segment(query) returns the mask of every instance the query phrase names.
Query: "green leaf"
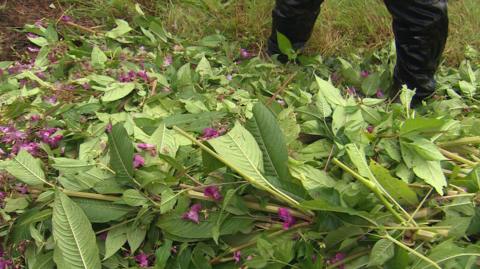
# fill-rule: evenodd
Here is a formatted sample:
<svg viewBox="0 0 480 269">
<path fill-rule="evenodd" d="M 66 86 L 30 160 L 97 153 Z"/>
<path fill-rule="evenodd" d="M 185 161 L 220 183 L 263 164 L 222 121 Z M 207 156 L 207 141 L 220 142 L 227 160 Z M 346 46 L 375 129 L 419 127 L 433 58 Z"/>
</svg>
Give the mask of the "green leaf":
<svg viewBox="0 0 480 269">
<path fill-rule="evenodd" d="M 165 155 L 172 157 L 175 157 L 178 147 L 173 134 L 171 130 L 167 129 L 165 124 L 160 124 L 160 125 L 154 132 L 150 137 L 150 138 L 147 142 L 151 144 L 156 145 L 157 151 L 158 152 Z"/>
<path fill-rule="evenodd" d="M 432 133 L 440 131 L 442 126 L 445 124 L 445 121 L 440 119 L 425 118 L 419 117 L 415 117 L 417 118 L 406 120 L 402 127 L 400 129 L 400 136 L 403 136 L 415 134 L 427 132 Z"/>
<path fill-rule="evenodd" d="M 418 198 L 415 192 L 403 181 L 393 177 L 388 170 L 383 167 L 379 164 L 371 160 L 370 165 L 370 169 L 378 181 L 383 187 L 394 199 L 398 201 L 402 204 L 407 204 L 413 206 L 418 204 Z"/>
<path fill-rule="evenodd" d="M 322 95 L 332 107 L 341 106 L 346 106 L 346 101 L 341 95 L 340 91 L 333 85 L 328 81 L 326 81 L 322 79 L 317 76 L 315 76 L 317 84 Z"/>
<path fill-rule="evenodd" d="M 195 71 L 203 77 L 204 76 L 213 76 L 213 72 L 210 64 L 208 60 L 204 57 L 202 57 L 195 70 Z"/>
<path fill-rule="evenodd" d="M 140 246 L 144 240 L 147 232 L 147 231 L 144 227 L 131 226 L 127 233 L 127 240 L 130 247 L 131 254 L 132 253 L 134 253 Z"/>
<path fill-rule="evenodd" d="M 26 151 L 22 149 L 17 155 L 16 157 L 7 162 L 6 170 L 17 179 L 29 185 L 40 185 L 46 182 L 44 171 L 42 169 L 40 160 L 35 158 Z"/>
<path fill-rule="evenodd" d="M 160 213 L 163 214 L 168 212 L 173 209 L 177 201 L 177 199 L 175 193 L 169 188 L 165 188 L 161 193 L 161 199 Z"/>
<path fill-rule="evenodd" d="M 104 260 L 105 260 L 115 254 L 127 241 L 127 236 L 126 234 L 127 230 L 125 225 L 121 225 L 123 226 L 116 227 L 108 231 L 107 236 L 105 243 L 105 253 Z"/>
<path fill-rule="evenodd" d="M 200 223 L 197 224 L 182 218 L 182 214 L 169 214 L 165 215 L 158 221 L 157 226 L 170 234 L 183 238 L 192 239 L 209 239 L 213 237 L 212 230 L 216 224 L 220 213 L 218 212 L 211 212 L 206 220 L 200 216 Z M 230 235 L 249 228 L 252 224 L 253 220 L 242 216 L 238 217 L 234 216 L 232 217 L 227 217 L 222 223 L 219 234 L 222 235 Z"/>
<path fill-rule="evenodd" d="M 413 138 L 413 142 L 409 143 L 402 141 L 403 145 L 408 147 L 415 152 L 421 157 L 429 161 L 433 161 L 446 160 L 446 159 L 440 152 L 438 148 L 434 143 L 427 139 L 419 137 Z"/>
<path fill-rule="evenodd" d="M 93 67 L 100 68 L 104 68 L 105 64 L 105 63 L 108 59 L 104 52 L 96 46 L 94 46 L 92 50 L 91 57 L 91 62 Z"/>
<path fill-rule="evenodd" d="M 19 198 L 6 198 L 5 201 L 4 211 L 8 213 L 13 212 L 27 208 L 29 204 L 26 198 L 25 197 L 21 197 Z"/>
<path fill-rule="evenodd" d="M 394 245 L 390 240 L 386 239 L 380 239 L 380 240 L 376 242 L 371 251 L 368 266 L 381 266 L 390 259 L 394 256 L 394 249 L 395 251 Z"/>
<path fill-rule="evenodd" d="M 131 206 L 142 206 L 148 204 L 148 199 L 136 189 L 129 189 L 125 191 L 122 196 L 122 200 L 127 204 Z"/>
<path fill-rule="evenodd" d="M 294 57 L 295 52 L 291 42 L 290 41 L 286 36 L 278 31 L 277 32 L 277 38 L 278 46 L 281 52 L 289 58 L 289 59 L 293 59 Z"/>
<path fill-rule="evenodd" d="M 105 93 L 102 97 L 101 100 L 105 102 L 109 102 L 118 100 L 130 94 L 135 88 L 135 83 L 131 82 L 127 82 L 129 83 L 114 83 L 108 87 L 105 91 Z"/>
<path fill-rule="evenodd" d="M 121 123 L 117 123 L 117 124 L 113 126 L 112 131 L 108 135 L 109 152 L 110 160 L 110 164 L 111 168 L 116 172 L 115 177 L 123 182 L 128 182 L 133 181 L 133 161 L 134 149 L 131 141 L 126 130 Z"/>
<path fill-rule="evenodd" d="M 264 168 L 264 175 L 276 177 L 282 181 L 291 181 L 291 177 L 288 170 L 288 151 L 284 137 L 275 117 L 267 107 L 260 103 L 257 103 L 253 109 L 253 117 L 249 120 L 245 126 L 247 130 L 251 133 L 257 142 L 262 152 Z"/>
<path fill-rule="evenodd" d="M 51 158 L 54 162 L 51 166 L 56 169 L 65 174 L 75 174 L 78 172 L 84 172 L 89 170 L 95 166 L 95 163 L 85 160 L 80 160 L 61 157 L 57 157 L 59 158 Z"/>
<path fill-rule="evenodd" d="M 28 263 L 29 265 L 29 269 L 53 269 L 55 265 L 54 263 L 53 256 L 53 251 L 51 251 L 44 254 L 39 254 L 35 255 L 35 259 L 33 263 Z"/>
<path fill-rule="evenodd" d="M 163 243 L 155 252 L 155 258 L 156 256 L 154 267 L 156 269 L 165 269 L 168 260 L 171 255 L 172 241 L 167 239 Z"/>
<path fill-rule="evenodd" d="M 117 19 L 116 18 L 115 22 L 117 25 L 117 27 L 106 33 L 105 36 L 113 39 L 117 39 L 117 38 L 122 36 L 131 31 L 132 29 L 129 25 L 125 20 Z"/>
<path fill-rule="evenodd" d="M 91 225 L 82 209 L 63 193 L 58 190 L 55 194 L 52 223 L 53 229 L 53 235 L 58 251 L 62 252 L 63 261 L 68 268 L 99 269 L 101 268 L 99 253 L 96 242 L 96 238 Z"/>
<path fill-rule="evenodd" d="M 381 80 L 381 73 L 373 73 L 363 80 L 362 85 L 361 84 L 362 91 L 366 96 L 370 96 L 375 95 L 377 91 L 381 86 L 382 81 Z"/>
<path fill-rule="evenodd" d="M 222 137 L 212 139 L 208 141 L 222 159 L 223 162 L 240 174 L 253 185 L 261 189 L 263 189 L 275 194 L 291 202 L 293 199 L 273 186 L 271 182 L 263 175 L 263 164 L 262 153 L 254 137 L 243 127 L 238 122 L 233 129 Z"/>
<path fill-rule="evenodd" d="M 319 198 L 314 200 L 307 201 L 301 202 L 301 206 L 306 209 L 323 211 L 330 212 L 343 213 L 351 215 L 360 217 L 376 225 L 376 223 L 372 218 L 369 213 L 361 211 L 358 211 L 350 208 L 333 205 L 326 201 Z"/>
<path fill-rule="evenodd" d="M 81 198 L 72 198 L 72 200 L 80 206 L 85 213 L 89 220 L 93 223 L 106 223 L 111 221 L 120 220 L 124 216 L 130 212 L 132 212 L 133 208 L 127 206 L 116 204 L 112 202 L 97 200 Z"/>
<path fill-rule="evenodd" d="M 289 166 L 293 176 L 299 180 L 303 186 L 313 198 L 318 198 L 318 190 L 325 188 L 331 188 L 335 186 L 335 180 L 328 175 L 325 171 L 317 169 L 312 166 L 305 164 L 299 163 L 299 164 L 291 162 Z"/>
<path fill-rule="evenodd" d="M 440 161 L 428 161 L 421 158 L 417 158 L 413 167 L 413 171 L 418 177 L 422 179 L 428 184 L 435 188 L 435 189 L 439 194 L 443 195 L 443 188 L 447 186 L 447 182 L 444 173 L 443 173 Z"/>
<path fill-rule="evenodd" d="M 345 148 L 350 159 L 355 166 L 358 170 L 359 174 L 364 177 L 371 179 L 371 172 L 365 158 L 365 153 L 361 150 L 354 144 L 346 144 Z"/>
</svg>

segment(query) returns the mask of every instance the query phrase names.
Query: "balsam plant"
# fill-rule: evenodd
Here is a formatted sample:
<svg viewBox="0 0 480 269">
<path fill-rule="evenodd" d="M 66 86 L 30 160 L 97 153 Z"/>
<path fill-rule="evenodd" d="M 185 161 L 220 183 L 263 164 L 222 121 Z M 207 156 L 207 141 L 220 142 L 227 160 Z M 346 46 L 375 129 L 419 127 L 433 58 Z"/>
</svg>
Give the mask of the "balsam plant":
<svg viewBox="0 0 480 269">
<path fill-rule="evenodd" d="M 83 27 L 69 17 L 47 24 L 38 23 L 25 26 L 32 45 L 30 56 L 19 62 L 0 62 L 0 132 L 1 208 L 2 268 L 223 268 L 477 268 L 480 247 L 476 241 L 480 230 L 480 213 L 477 206 L 480 177 L 480 144 L 478 96 L 480 68 L 466 59 L 459 69 L 443 68 L 439 75 L 439 91 L 432 99 L 413 109 L 410 105 L 414 90 L 402 89 L 399 104 L 387 100 L 392 70 L 392 47 L 366 58 L 322 60 L 319 56 L 302 58 L 302 65 L 279 65 L 264 59 L 217 34 L 192 42 L 179 39 L 163 29 L 160 19 L 148 16 L 137 6 L 137 15 L 131 23 L 118 19 L 114 28 L 108 31 Z M 479 56 L 473 49 L 469 55 Z"/>
</svg>

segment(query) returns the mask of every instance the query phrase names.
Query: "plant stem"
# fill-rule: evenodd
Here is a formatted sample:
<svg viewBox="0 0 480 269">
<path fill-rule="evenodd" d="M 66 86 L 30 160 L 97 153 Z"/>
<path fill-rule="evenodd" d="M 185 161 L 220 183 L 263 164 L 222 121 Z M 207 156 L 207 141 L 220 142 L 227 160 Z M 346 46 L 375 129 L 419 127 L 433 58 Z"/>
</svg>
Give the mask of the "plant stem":
<svg viewBox="0 0 480 269">
<path fill-rule="evenodd" d="M 218 264 L 222 259 L 225 255 L 232 254 L 237 251 L 247 248 L 256 244 L 257 242 L 256 238 L 255 238 L 250 241 L 236 247 L 232 248 L 225 253 L 218 256 L 210 260 L 210 264 Z M 293 230 L 309 226 L 311 224 L 308 222 L 304 222 L 293 226 L 288 230 L 280 230 L 272 233 L 267 236 L 269 238 L 277 236 L 283 233 L 292 231 Z"/>
<path fill-rule="evenodd" d="M 476 136 L 474 137 L 466 137 L 462 138 L 452 141 L 442 142 L 438 143 L 439 146 L 446 147 L 452 147 L 462 145 L 476 144 L 480 144 L 480 136 Z"/>
<path fill-rule="evenodd" d="M 440 152 L 446 157 L 450 159 L 467 165 L 472 167 L 477 165 L 478 164 L 474 162 L 464 158 L 459 155 L 446 150 L 442 148 L 439 148 Z"/>
<path fill-rule="evenodd" d="M 68 196 L 81 198 L 85 198 L 98 200 L 109 201 L 114 202 L 120 200 L 121 198 L 116 196 L 112 196 L 100 194 L 83 192 L 71 191 L 72 190 L 61 189 L 63 193 L 64 193 Z"/>
<path fill-rule="evenodd" d="M 434 267 L 438 269 L 441 269 L 441 267 L 435 262 L 429 258 L 420 253 L 413 249 L 407 246 L 401 242 L 392 237 L 388 234 L 387 233 L 384 237 L 384 238 L 389 240 L 398 246 L 413 254 L 423 260 L 429 263 Z"/>
<path fill-rule="evenodd" d="M 344 164 L 336 158 L 332 158 L 334 163 L 357 179 L 373 192 L 377 197 L 384 205 L 387 209 L 387 210 L 391 212 L 394 217 L 402 223 L 406 223 L 406 220 L 395 210 L 390 202 L 385 198 L 376 185 L 369 180 L 363 177 Z"/>
<path fill-rule="evenodd" d="M 346 258 L 342 260 L 332 264 L 326 267 L 326 269 L 331 269 L 336 268 L 342 265 L 346 264 L 346 263 L 371 252 L 371 250 L 365 250 L 360 252 L 359 252 L 346 257 Z"/>
</svg>

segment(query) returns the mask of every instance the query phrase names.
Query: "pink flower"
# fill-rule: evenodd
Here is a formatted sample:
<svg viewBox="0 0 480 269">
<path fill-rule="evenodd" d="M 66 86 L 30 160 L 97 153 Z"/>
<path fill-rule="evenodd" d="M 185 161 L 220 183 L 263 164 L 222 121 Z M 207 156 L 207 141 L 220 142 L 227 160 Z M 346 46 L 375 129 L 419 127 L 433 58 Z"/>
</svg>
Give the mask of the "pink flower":
<svg viewBox="0 0 480 269">
<path fill-rule="evenodd" d="M 46 76 L 44 72 L 40 71 L 41 72 L 36 72 L 35 75 L 41 79 L 44 80 L 46 79 Z"/>
<path fill-rule="evenodd" d="M 15 188 L 19 193 L 23 194 L 27 194 L 28 192 L 28 188 L 26 184 L 17 183 L 15 186 Z"/>
<path fill-rule="evenodd" d="M 367 132 L 369 133 L 373 133 L 375 128 L 373 125 L 369 125 L 367 128 Z"/>
<path fill-rule="evenodd" d="M 147 255 L 143 252 L 135 256 L 135 260 L 140 267 L 143 268 L 149 267 L 148 255 Z"/>
<path fill-rule="evenodd" d="M 107 239 L 108 233 L 106 232 L 101 233 L 99 236 L 98 236 L 100 240 L 105 241 Z"/>
<path fill-rule="evenodd" d="M 343 261 L 346 257 L 347 256 L 343 253 L 339 252 L 337 253 L 336 253 L 334 257 L 331 257 L 331 258 L 327 260 L 327 264 L 335 264 L 335 263 Z M 342 265 L 338 266 L 339 269 L 343 269 L 345 268 L 344 264 L 340 264 Z"/>
<path fill-rule="evenodd" d="M 142 78 L 145 82 L 149 82 L 149 78 L 146 71 L 144 70 L 140 70 L 142 71 L 139 71 L 135 74 L 139 77 Z"/>
<path fill-rule="evenodd" d="M 133 163 L 134 168 L 138 169 L 139 168 L 143 167 L 145 165 L 145 161 L 143 157 L 139 154 L 135 154 L 134 156 Z"/>
<path fill-rule="evenodd" d="M 68 23 L 66 22 L 71 22 L 72 20 L 72 18 L 71 17 L 67 15 L 62 15 L 64 16 L 61 16 L 60 20 L 63 22 Z"/>
<path fill-rule="evenodd" d="M 54 104 L 57 102 L 57 97 L 53 95 L 54 96 L 44 97 L 44 101 L 48 103 L 53 105 Z"/>
<path fill-rule="evenodd" d="M 354 87 L 347 87 L 347 91 L 346 89 L 348 95 L 352 95 L 352 96 L 356 95 L 356 88 Z"/>
<path fill-rule="evenodd" d="M 246 59 L 253 57 L 253 53 L 252 53 L 245 49 L 241 48 L 240 50 L 240 54 L 241 58 Z"/>
<path fill-rule="evenodd" d="M 5 192 L 1 192 L 0 190 L 0 202 L 1 202 L 7 197 L 7 193 Z"/>
<path fill-rule="evenodd" d="M 106 127 L 105 126 L 105 130 L 107 133 L 111 133 L 112 131 L 112 123 L 108 123 Z"/>
<path fill-rule="evenodd" d="M 233 254 L 233 258 L 235 262 L 235 263 L 239 263 L 241 259 L 241 251 L 235 251 Z"/>
<path fill-rule="evenodd" d="M 285 106 L 286 103 L 285 100 L 281 99 L 278 99 L 277 102 L 279 104 L 282 106 Z"/>
<path fill-rule="evenodd" d="M 205 128 L 203 131 L 203 133 L 201 139 L 203 140 L 207 140 L 218 137 L 220 134 L 216 129 L 212 128 Z"/>
<path fill-rule="evenodd" d="M 230 74 L 229 73 L 226 77 L 227 80 L 230 81 L 233 79 L 232 75 Z"/>
<path fill-rule="evenodd" d="M 13 264 L 12 260 L 8 259 L 4 259 L 3 257 L 0 257 L 0 269 L 7 269 L 7 268 L 12 266 Z"/>
<path fill-rule="evenodd" d="M 204 189 L 204 195 L 213 199 L 216 201 L 219 201 L 223 199 L 223 198 L 217 186 L 209 186 Z"/>
<path fill-rule="evenodd" d="M 171 253 L 173 254 L 177 254 L 178 250 L 177 251 L 177 246 L 172 246 L 171 249 Z"/>
<path fill-rule="evenodd" d="M 22 143 L 19 142 L 14 145 L 11 150 L 12 154 L 16 155 L 19 151 L 23 149 L 30 153 L 30 154 L 34 156 L 38 156 L 39 154 L 40 147 L 38 143 L 34 142 Z"/>
<path fill-rule="evenodd" d="M 38 38 L 38 35 L 31 33 L 27 33 L 27 37 L 33 39 Z"/>
<path fill-rule="evenodd" d="M 156 146 L 151 144 L 143 143 L 139 143 L 141 144 L 137 144 L 137 147 L 142 150 L 150 152 L 151 155 L 154 156 L 156 155 Z"/>
<path fill-rule="evenodd" d="M 376 93 L 376 97 L 380 99 L 384 98 L 384 94 L 381 89 L 377 89 Z"/>
<path fill-rule="evenodd" d="M 366 70 L 362 70 L 360 73 L 361 77 L 366 78 L 369 76 L 369 72 Z"/>
<path fill-rule="evenodd" d="M 36 20 L 34 24 L 35 26 L 41 28 L 39 27 L 44 27 L 44 24 L 42 20 Z"/>
<path fill-rule="evenodd" d="M 192 205 L 189 211 L 183 214 L 182 218 L 185 220 L 188 220 L 193 222 L 197 224 L 199 223 L 199 212 L 201 209 L 201 205 L 199 204 L 196 204 Z"/>
<path fill-rule="evenodd" d="M 287 208 L 279 208 L 278 210 L 278 214 L 279 218 L 283 221 L 283 227 L 286 231 L 287 230 L 292 226 L 295 224 L 295 220 L 293 216 L 292 216 Z"/>
<path fill-rule="evenodd" d="M 37 47 L 28 46 L 27 49 L 29 52 L 35 53 L 40 51 L 41 50 Z"/>
<path fill-rule="evenodd" d="M 85 90 L 87 90 L 91 89 L 91 87 L 89 83 L 86 82 L 82 84 L 82 88 Z"/>
<path fill-rule="evenodd" d="M 173 63 L 173 59 L 171 55 L 167 55 L 164 57 L 163 66 L 163 67 L 167 67 L 171 65 Z"/>
</svg>

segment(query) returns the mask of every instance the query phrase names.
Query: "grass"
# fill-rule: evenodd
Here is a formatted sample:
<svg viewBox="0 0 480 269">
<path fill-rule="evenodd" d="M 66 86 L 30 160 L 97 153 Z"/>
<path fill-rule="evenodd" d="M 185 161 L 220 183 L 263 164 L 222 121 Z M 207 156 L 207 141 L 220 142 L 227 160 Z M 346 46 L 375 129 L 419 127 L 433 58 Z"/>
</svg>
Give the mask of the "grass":
<svg viewBox="0 0 480 269">
<path fill-rule="evenodd" d="M 257 0 L 232 0 L 228 1 L 212 0 L 136 0 L 144 6 L 146 11 L 163 18 L 166 26 L 170 31 L 183 38 L 195 40 L 205 35 L 218 31 L 231 38 L 236 39 L 251 47 L 255 47 L 259 50 L 263 49 L 266 37 L 270 34 L 271 12 L 273 1 Z M 323 3 L 321 14 L 312 37 L 307 48 L 307 52 L 320 53 L 325 56 L 339 55 L 343 56 L 355 52 L 369 53 L 387 45 L 394 38 L 390 28 L 391 19 L 389 14 L 381 0 L 336 0 Z M 450 33 L 444 56 L 448 65 L 458 65 L 464 57 L 465 46 L 469 45 L 475 48 L 480 49 L 480 2 L 476 0 L 453 0 L 449 2 Z M 80 16 L 94 18 L 100 23 L 106 23 L 109 17 L 129 17 L 134 11 L 134 0 L 93 0 L 89 1 L 71 0 L 61 0 L 61 2 L 76 5 L 70 11 Z"/>
</svg>

